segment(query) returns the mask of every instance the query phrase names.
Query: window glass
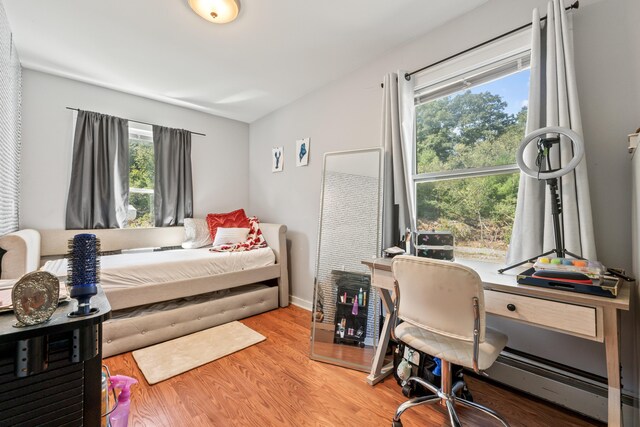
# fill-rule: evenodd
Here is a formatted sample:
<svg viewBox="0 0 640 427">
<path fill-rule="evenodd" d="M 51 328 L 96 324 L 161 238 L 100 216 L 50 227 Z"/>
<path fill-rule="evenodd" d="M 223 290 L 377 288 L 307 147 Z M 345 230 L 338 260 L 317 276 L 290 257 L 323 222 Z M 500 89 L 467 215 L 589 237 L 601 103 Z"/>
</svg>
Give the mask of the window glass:
<svg viewBox="0 0 640 427">
<path fill-rule="evenodd" d="M 129 137 L 129 162 L 130 166 L 129 175 L 129 187 L 128 227 L 133 228 L 150 227 L 154 227 L 154 160 L 153 139 L 150 131 L 139 129 L 130 128 Z"/>
<path fill-rule="evenodd" d="M 416 159 L 415 172 L 417 224 L 419 230 L 451 231 L 455 239 L 455 257 L 503 263 L 510 239 L 514 219 L 519 179 L 519 171 L 515 163 L 515 153 L 525 133 L 528 100 L 529 68 L 522 69 L 522 60 L 513 66 L 505 66 L 504 61 L 492 71 L 485 66 L 482 76 L 473 83 L 451 85 L 456 88 L 448 94 L 441 84 L 430 92 L 424 88 L 416 92 Z"/>
<path fill-rule="evenodd" d="M 455 237 L 454 254 L 456 258 L 476 259 L 494 262 L 500 262 L 504 260 L 510 239 L 513 224 L 519 180 L 519 172 L 466 178 L 446 179 L 417 183 L 417 217 L 419 230 L 451 231 Z"/>
<path fill-rule="evenodd" d="M 470 168 L 515 164 L 515 152 L 525 132 L 528 96 L 529 69 L 497 79 L 491 82 L 472 87 L 416 106 L 416 138 L 417 162 L 416 169 L 418 174 Z"/>
</svg>

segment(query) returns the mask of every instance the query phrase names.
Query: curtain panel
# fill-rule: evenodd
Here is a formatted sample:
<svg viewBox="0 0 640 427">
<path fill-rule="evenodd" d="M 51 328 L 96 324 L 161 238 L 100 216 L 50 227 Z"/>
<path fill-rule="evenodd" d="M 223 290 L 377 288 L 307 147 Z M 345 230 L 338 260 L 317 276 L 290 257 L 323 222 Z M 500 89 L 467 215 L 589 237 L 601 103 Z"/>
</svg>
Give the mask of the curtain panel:
<svg viewBox="0 0 640 427">
<path fill-rule="evenodd" d="M 414 144 L 415 130 L 414 84 L 413 79 L 406 80 L 404 70 L 384 75 L 383 86 L 382 117 L 382 145 L 385 152 L 383 214 L 383 248 L 387 248 L 398 244 L 407 229 L 415 232 L 416 228 L 415 194 L 412 174 L 415 166 Z"/>
<path fill-rule="evenodd" d="M 182 225 L 185 218 L 193 218 L 193 200 L 191 154 L 191 135 L 189 131 L 153 125 L 154 154 L 155 160 L 154 211 L 155 227 Z"/>
<path fill-rule="evenodd" d="M 128 121 L 120 118 L 97 113 L 80 110 L 77 115 L 73 151 L 72 170 L 66 209 L 66 229 L 88 229 L 121 228 L 126 225 L 129 185 Z"/>
<path fill-rule="evenodd" d="M 574 65 L 572 32 L 570 22 L 561 0 L 556 0 L 548 3 L 546 23 L 541 21 L 538 9 L 533 11 L 530 87 L 526 133 L 548 126 L 559 126 L 571 129 L 582 136 L 582 128 Z M 550 196 L 544 183 L 521 173 L 513 231 L 507 259 L 508 264 L 534 257 L 555 247 Z M 584 157 L 579 165 L 570 173 L 559 179 L 559 192 L 563 204 L 562 223 L 565 250 L 592 260 L 597 260 L 586 161 Z M 571 142 L 561 141 L 560 150 L 552 149 L 550 156 L 554 168 L 568 163 L 572 156 Z M 534 165 L 537 152 L 535 144 L 529 144 L 524 154 L 524 160 L 529 165 Z"/>
</svg>

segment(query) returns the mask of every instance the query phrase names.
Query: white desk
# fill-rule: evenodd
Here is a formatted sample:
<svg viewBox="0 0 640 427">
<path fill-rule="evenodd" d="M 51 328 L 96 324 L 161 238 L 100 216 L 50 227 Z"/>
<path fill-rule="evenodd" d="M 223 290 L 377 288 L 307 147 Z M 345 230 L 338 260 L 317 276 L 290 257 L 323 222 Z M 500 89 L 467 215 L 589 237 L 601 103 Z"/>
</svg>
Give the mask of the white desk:
<svg viewBox="0 0 640 427">
<path fill-rule="evenodd" d="M 619 310 L 629 310 L 630 288 L 628 283 L 623 283 L 617 298 L 608 298 L 517 284 L 515 275 L 523 269 L 502 274 L 496 273 L 499 266 L 483 262 L 463 260 L 458 262 L 476 270 L 482 279 L 485 291 L 485 306 L 486 312 L 563 333 L 599 342 L 603 342 L 605 346 L 608 382 L 608 421 L 610 426 L 621 426 L 621 400 L 619 322 Z M 384 357 L 387 350 L 391 328 L 391 315 L 393 311 L 392 292 L 394 288 L 394 281 L 391 269 L 391 261 L 388 257 L 361 261 L 371 269 L 371 282 L 378 290 L 386 310 L 386 314 L 370 375 L 366 378 L 369 384 L 374 385 L 391 373 L 392 365 L 384 366 Z"/>
</svg>

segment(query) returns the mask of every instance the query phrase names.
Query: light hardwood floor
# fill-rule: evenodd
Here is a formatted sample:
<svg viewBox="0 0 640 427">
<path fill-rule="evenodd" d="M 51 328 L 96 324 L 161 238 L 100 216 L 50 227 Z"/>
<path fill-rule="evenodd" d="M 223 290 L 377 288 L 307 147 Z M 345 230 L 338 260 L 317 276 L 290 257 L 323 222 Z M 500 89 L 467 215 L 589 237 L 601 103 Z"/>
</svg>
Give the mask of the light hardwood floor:
<svg viewBox="0 0 640 427">
<path fill-rule="evenodd" d="M 397 405 L 406 400 L 392 376 L 373 388 L 366 383 L 364 373 L 309 360 L 310 313 L 293 305 L 246 319 L 241 322 L 267 337 L 266 341 L 178 376 L 152 386 L 147 384 L 129 352 L 104 360 L 112 372 L 137 377 L 141 383 L 133 387 L 130 426 L 383 426 L 389 426 Z M 512 426 L 586 426 L 603 425 L 585 419 L 556 407 L 473 378 L 467 378 L 475 401 L 490 407 L 503 415 Z M 409 409 L 402 417 L 405 426 L 449 426 L 448 417 L 443 409 L 433 406 Z M 469 426 L 496 426 L 493 420 L 477 413 L 460 408 L 459 413 L 462 424 Z"/>
</svg>

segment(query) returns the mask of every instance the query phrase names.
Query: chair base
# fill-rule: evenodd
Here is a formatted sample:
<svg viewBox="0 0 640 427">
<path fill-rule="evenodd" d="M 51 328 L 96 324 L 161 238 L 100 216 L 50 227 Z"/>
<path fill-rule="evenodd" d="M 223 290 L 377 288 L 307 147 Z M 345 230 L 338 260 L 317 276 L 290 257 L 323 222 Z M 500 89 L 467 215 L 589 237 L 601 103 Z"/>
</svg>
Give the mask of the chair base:
<svg viewBox="0 0 640 427">
<path fill-rule="evenodd" d="M 451 382 L 451 366 L 449 362 L 441 360 L 442 378 L 442 388 L 438 388 L 432 384 L 419 377 L 410 377 L 406 383 L 412 382 L 416 382 L 434 393 L 433 395 L 417 397 L 409 400 L 403 403 L 399 406 L 393 419 L 392 427 L 402 427 L 401 416 L 407 409 L 418 405 L 440 403 L 447 408 L 452 427 L 459 427 L 462 426 L 455 410 L 455 404 L 459 404 L 474 409 L 478 410 L 490 416 L 498 421 L 505 427 L 509 427 L 507 421 L 494 411 L 476 403 L 457 397 L 456 393 L 462 389 L 465 385 L 464 381 L 457 381 L 452 387 Z"/>
</svg>

